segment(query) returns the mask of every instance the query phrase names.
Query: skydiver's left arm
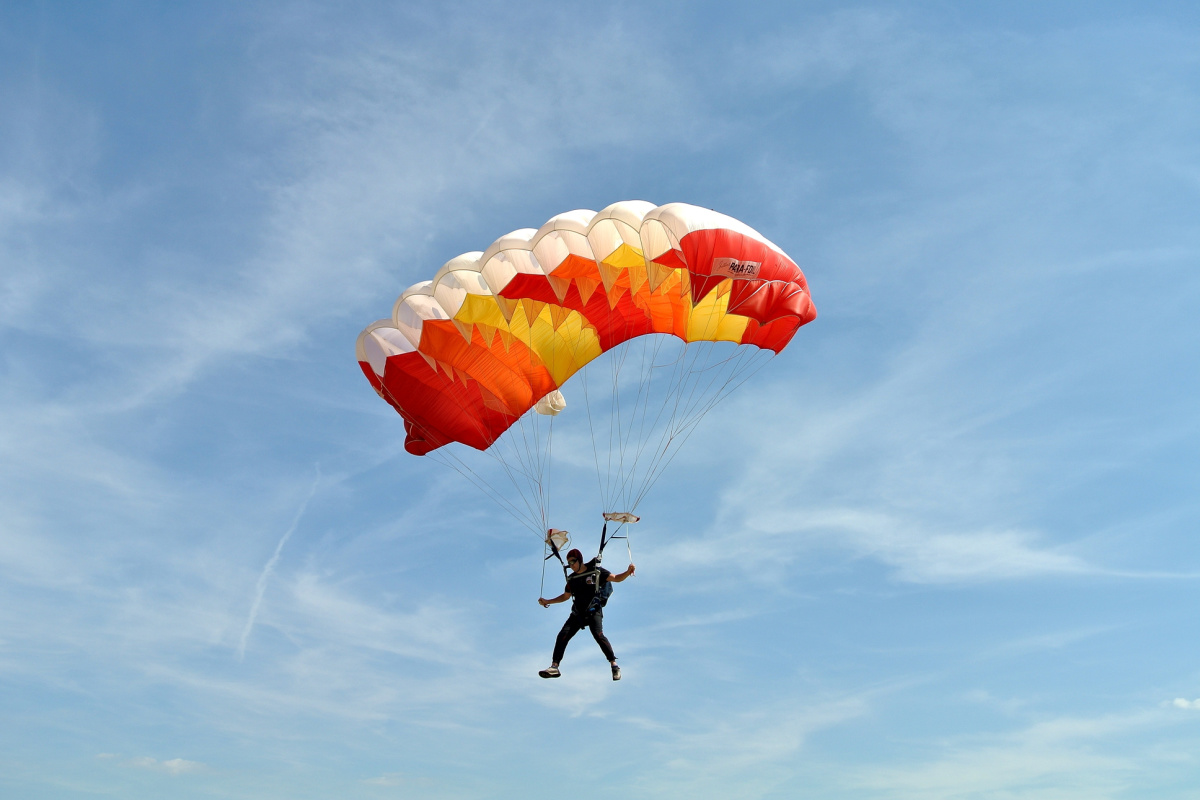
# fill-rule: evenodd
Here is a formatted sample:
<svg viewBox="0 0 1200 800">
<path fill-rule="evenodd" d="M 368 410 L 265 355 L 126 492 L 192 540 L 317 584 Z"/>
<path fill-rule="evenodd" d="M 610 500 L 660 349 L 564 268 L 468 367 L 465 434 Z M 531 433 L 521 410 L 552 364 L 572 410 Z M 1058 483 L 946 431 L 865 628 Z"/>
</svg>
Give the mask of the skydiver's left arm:
<svg viewBox="0 0 1200 800">
<path fill-rule="evenodd" d="M 610 574 L 609 580 L 615 582 L 621 582 L 635 573 L 635 566 L 631 563 L 627 569 L 621 573 Z"/>
</svg>

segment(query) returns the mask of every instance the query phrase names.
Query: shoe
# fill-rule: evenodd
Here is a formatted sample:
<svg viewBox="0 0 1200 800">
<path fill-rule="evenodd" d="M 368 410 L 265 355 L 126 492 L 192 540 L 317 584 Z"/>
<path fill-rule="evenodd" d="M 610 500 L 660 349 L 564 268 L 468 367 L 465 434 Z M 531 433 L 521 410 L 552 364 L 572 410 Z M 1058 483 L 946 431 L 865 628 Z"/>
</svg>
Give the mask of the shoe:
<svg viewBox="0 0 1200 800">
<path fill-rule="evenodd" d="M 558 678 L 561 674 L 557 667 L 552 666 L 538 672 L 539 676 L 543 678 Z"/>
<path fill-rule="evenodd" d="M 621 678 L 621 670 L 619 666 L 613 664 L 612 669 L 612 681 L 619 681 Z"/>
</svg>

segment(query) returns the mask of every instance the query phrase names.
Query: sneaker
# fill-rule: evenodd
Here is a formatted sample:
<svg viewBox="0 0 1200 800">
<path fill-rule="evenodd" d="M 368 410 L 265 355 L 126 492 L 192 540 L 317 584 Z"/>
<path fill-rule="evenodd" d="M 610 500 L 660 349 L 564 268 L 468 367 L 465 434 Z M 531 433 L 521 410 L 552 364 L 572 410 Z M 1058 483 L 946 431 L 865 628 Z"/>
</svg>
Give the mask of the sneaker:
<svg viewBox="0 0 1200 800">
<path fill-rule="evenodd" d="M 538 672 L 539 676 L 543 678 L 558 678 L 561 674 L 557 667 L 552 666 Z"/>
<path fill-rule="evenodd" d="M 621 671 L 620 667 L 616 665 L 612 665 L 612 681 L 619 681 L 621 678 Z"/>
</svg>

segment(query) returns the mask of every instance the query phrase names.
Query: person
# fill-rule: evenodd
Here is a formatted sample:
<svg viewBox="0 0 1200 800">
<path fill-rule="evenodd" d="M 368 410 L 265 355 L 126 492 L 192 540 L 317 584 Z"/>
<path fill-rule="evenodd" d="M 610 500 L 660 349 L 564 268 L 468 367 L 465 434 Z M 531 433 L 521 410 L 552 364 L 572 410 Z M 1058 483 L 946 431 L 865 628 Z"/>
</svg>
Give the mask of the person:
<svg viewBox="0 0 1200 800">
<path fill-rule="evenodd" d="M 538 602 L 544 608 L 570 599 L 572 603 L 571 613 L 557 636 L 550 668 L 538 671 L 542 678 L 560 678 L 559 665 L 569 641 L 582 628 L 587 627 L 610 663 L 613 681 L 621 680 L 621 673 L 612 646 L 603 631 L 603 609 L 601 600 L 604 596 L 605 585 L 609 582 L 620 583 L 635 573 L 635 566 L 631 563 L 626 570 L 618 574 L 610 573 L 594 560 L 584 563 L 580 550 L 572 549 L 567 555 L 567 565 L 572 570 L 563 593 L 552 599 L 539 598 Z"/>
</svg>

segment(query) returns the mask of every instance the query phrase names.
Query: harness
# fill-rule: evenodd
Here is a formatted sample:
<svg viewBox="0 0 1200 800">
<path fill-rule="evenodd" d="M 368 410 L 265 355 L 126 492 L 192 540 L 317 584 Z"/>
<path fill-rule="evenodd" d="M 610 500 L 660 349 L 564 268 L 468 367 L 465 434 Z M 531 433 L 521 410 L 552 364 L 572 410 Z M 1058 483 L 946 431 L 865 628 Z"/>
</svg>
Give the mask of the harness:
<svg viewBox="0 0 1200 800">
<path fill-rule="evenodd" d="M 572 572 L 562 557 L 559 544 L 553 535 L 547 535 L 545 542 L 551 552 L 543 558 L 543 589 L 545 562 L 553 557 L 558 560 L 563 571 L 565 581 L 569 584 L 572 579 L 583 578 L 590 574 L 595 576 L 596 591 L 584 614 L 590 615 L 605 607 L 613 592 L 613 581 L 609 579 L 601 580 L 600 566 L 605 548 L 612 540 L 625 539 L 629 550 L 628 535 L 607 535 L 607 521 L 616 521 L 621 523 L 617 530 L 627 522 L 636 522 L 640 519 L 630 513 L 605 513 L 605 521 L 602 528 L 600 545 L 596 557 L 586 564 L 591 568 L 589 572 L 577 573 Z M 631 550 L 629 554 L 632 563 Z"/>
</svg>

